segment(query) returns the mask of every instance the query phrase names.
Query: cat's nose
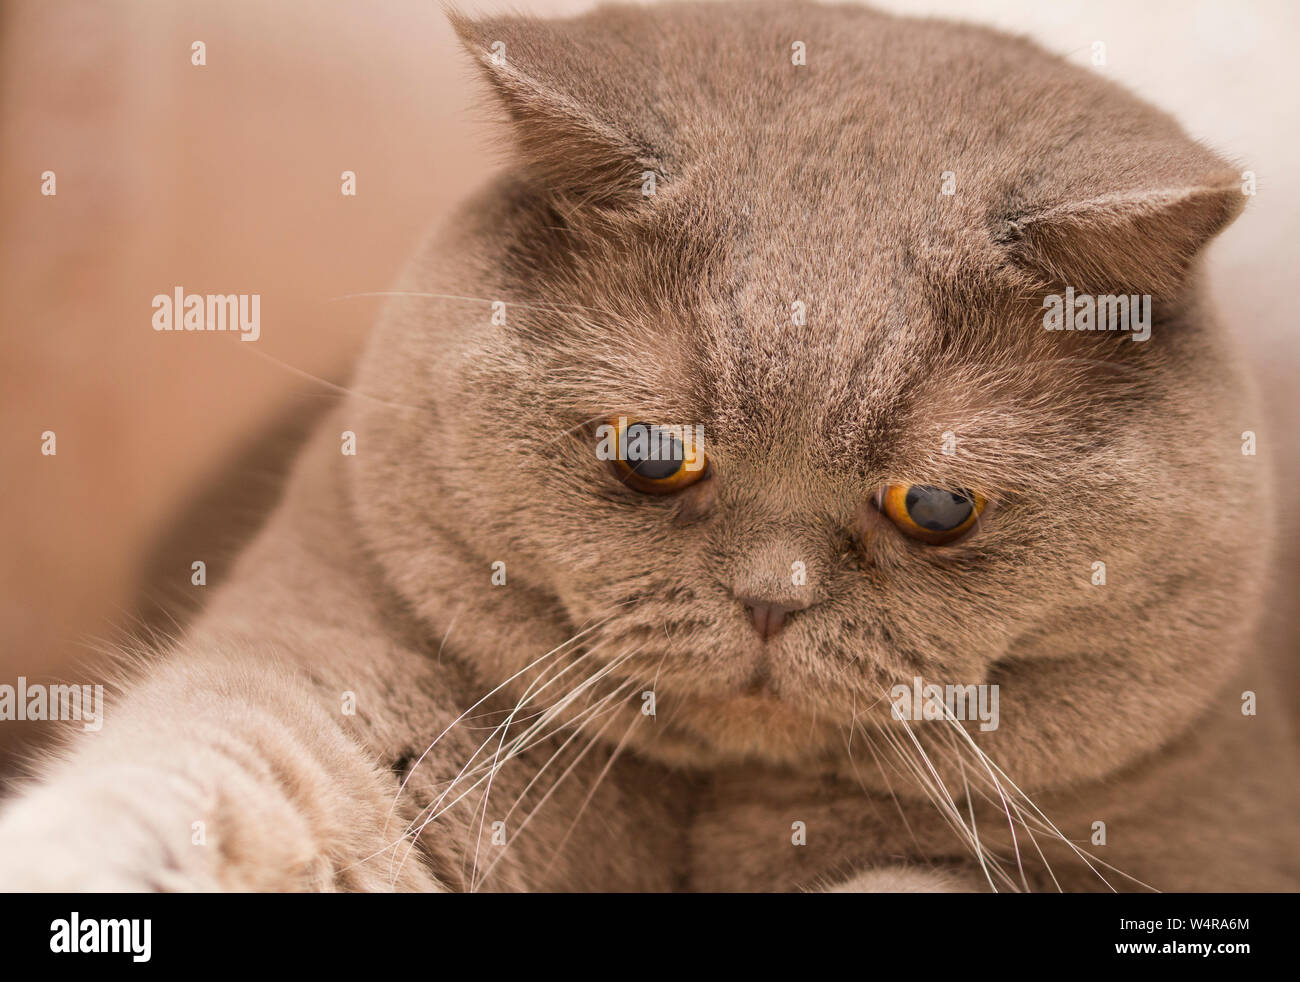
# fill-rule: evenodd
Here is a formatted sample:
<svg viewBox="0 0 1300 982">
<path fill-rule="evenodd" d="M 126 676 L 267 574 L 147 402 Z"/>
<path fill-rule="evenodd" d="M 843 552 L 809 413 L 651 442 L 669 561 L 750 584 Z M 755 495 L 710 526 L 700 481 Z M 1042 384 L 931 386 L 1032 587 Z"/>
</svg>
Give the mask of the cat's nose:
<svg viewBox="0 0 1300 982">
<path fill-rule="evenodd" d="M 805 605 L 793 605 L 772 603 L 752 598 L 741 598 L 748 611 L 753 625 L 760 638 L 765 641 L 773 637 L 783 629 L 787 620 L 787 615 Z"/>
</svg>

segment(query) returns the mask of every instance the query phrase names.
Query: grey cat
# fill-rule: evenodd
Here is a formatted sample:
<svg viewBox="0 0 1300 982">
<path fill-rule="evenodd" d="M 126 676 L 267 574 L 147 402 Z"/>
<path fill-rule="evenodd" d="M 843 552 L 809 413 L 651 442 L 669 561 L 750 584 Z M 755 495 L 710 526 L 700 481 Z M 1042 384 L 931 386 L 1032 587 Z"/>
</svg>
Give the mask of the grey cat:
<svg viewBox="0 0 1300 982">
<path fill-rule="evenodd" d="M 351 395 L 303 452 L 281 507 L 186 638 L 126 677 L 100 732 L 71 739 L 0 818 L 0 887 L 11 889 L 282 890 L 919 890 L 1294 889 L 1300 881 L 1295 741 L 1274 696 L 1281 652 L 1256 631 L 1275 550 L 1271 475 L 1240 443 L 1255 409 L 1231 342 L 1205 300 L 1198 256 L 1243 207 L 1238 170 L 1127 92 L 1022 40 L 979 28 L 816 4 L 685 4 L 603 8 L 570 21 L 452 19 L 510 119 L 512 161 L 414 259 L 371 342 Z M 1044 330 L 1044 304 L 1069 295 L 1150 298 L 1149 340 L 1127 331 Z M 975 704 L 906 693 L 977 694 Z M 657 457 L 633 446 L 646 437 L 669 451 Z"/>
</svg>

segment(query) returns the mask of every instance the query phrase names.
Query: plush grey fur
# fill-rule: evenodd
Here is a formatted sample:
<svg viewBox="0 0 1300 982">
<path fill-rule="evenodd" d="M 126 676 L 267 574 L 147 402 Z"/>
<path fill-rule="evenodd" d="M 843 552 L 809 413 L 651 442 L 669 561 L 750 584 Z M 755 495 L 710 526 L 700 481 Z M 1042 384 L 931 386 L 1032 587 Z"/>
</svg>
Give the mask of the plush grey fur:
<svg viewBox="0 0 1300 982">
<path fill-rule="evenodd" d="M 1273 550 L 1270 474 L 1240 447 L 1254 404 L 1229 339 L 1203 294 L 1200 251 L 1243 207 L 1235 168 L 1130 94 L 1021 40 L 976 27 L 890 17 L 857 7 L 725 3 L 603 8 L 573 21 L 453 20 L 508 119 L 511 166 L 453 217 L 413 262 L 368 349 L 351 398 L 304 452 L 282 507 L 197 626 L 110 706 L 103 733 L 79 739 L 0 820 L 0 887 L 303 889 L 1294 889 L 1300 880 L 1296 754 L 1271 674 L 1282 653 L 1254 643 Z M 677 496 L 649 497 L 626 488 L 594 453 L 593 423 L 617 417 L 703 426 L 710 474 Z M 871 503 L 881 486 L 913 483 L 975 489 L 990 500 L 974 535 L 942 547 L 906 539 Z M 1070 285 L 1080 292 L 1152 294 L 1157 318 L 1150 338 L 1043 330 L 1041 299 Z M 888 687 L 918 676 L 929 682 L 1000 685 L 999 728 L 891 719 Z M 759 639 L 740 597 L 796 608 L 780 635 Z M 1242 714 L 1243 691 L 1260 695 L 1259 715 Z M 339 453 L 342 431 L 356 433 L 357 456 Z"/>
</svg>

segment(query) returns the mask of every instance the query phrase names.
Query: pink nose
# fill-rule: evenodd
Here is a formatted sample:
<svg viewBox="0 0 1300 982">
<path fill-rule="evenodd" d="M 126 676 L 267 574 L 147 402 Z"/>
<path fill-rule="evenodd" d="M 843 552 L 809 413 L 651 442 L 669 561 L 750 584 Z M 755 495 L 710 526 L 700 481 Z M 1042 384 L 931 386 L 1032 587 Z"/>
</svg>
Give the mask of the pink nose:
<svg viewBox="0 0 1300 982">
<path fill-rule="evenodd" d="M 784 628 L 787 614 L 798 608 L 769 603 L 744 601 L 749 612 L 755 629 L 762 640 L 767 640 L 776 635 Z"/>
</svg>

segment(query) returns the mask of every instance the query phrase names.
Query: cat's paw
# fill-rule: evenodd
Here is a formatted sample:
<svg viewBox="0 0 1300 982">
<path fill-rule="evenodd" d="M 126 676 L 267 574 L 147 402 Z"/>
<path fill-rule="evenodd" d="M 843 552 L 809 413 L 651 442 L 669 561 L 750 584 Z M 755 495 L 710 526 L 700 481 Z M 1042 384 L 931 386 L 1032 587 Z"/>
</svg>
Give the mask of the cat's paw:
<svg viewBox="0 0 1300 982">
<path fill-rule="evenodd" d="M 186 777 L 140 768 L 120 767 L 90 776 L 82 769 L 63 779 L 34 787 L 0 807 L 0 892 L 190 892 L 437 891 L 443 889 L 418 858 L 394 862 L 387 837 L 348 839 L 359 823 L 341 824 L 332 839 L 347 845 L 348 853 L 322 848 L 321 827 L 268 786 L 240 787 L 229 774 L 223 799 Z M 363 819 L 371 814 L 363 809 L 355 813 Z"/>
<path fill-rule="evenodd" d="M 877 868 L 859 873 L 844 883 L 831 887 L 828 892 L 847 893 L 960 893 L 982 892 L 979 882 L 961 872 L 941 868 L 901 866 Z"/>
<path fill-rule="evenodd" d="M 8 802 L 0 815 L 0 892 L 181 892 L 218 890 L 217 880 L 205 872 L 205 865 L 181 854 L 180 849 L 191 848 L 180 835 L 171 843 L 157 831 L 149 817 L 123 801 L 98 800 L 91 803 L 62 788 L 40 788 L 33 794 Z"/>
</svg>

